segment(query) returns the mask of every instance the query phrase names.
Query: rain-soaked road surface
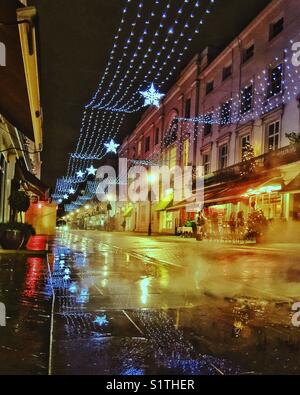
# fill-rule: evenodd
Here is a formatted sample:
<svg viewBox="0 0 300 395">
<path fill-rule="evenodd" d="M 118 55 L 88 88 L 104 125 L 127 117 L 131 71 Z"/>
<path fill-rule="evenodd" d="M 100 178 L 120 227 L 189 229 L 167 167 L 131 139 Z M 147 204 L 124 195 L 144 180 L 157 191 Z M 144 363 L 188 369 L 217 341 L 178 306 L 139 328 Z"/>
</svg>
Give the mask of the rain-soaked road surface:
<svg viewBox="0 0 300 395">
<path fill-rule="evenodd" d="M 6 255 L 0 254 L 0 303 L 6 307 L 6 319 L 0 319 L 0 375 L 7 374 L 32 374 L 45 375 L 48 373 L 49 347 L 49 332 L 51 317 L 51 310 L 52 290 L 49 283 L 49 270 L 45 259 L 40 257 L 19 256 L 11 254 Z"/>
<path fill-rule="evenodd" d="M 53 245 L 53 253 L 49 261 L 52 271 L 52 285 L 56 295 L 55 302 L 50 370 L 52 374 L 212 374 L 243 374 L 248 373 L 299 374 L 300 328 L 293 327 L 291 322 L 293 302 L 300 301 L 300 257 L 298 252 L 262 249 L 207 244 L 168 237 L 152 238 L 125 235 L 78 231 L 59 235 Z"/>
</svg>

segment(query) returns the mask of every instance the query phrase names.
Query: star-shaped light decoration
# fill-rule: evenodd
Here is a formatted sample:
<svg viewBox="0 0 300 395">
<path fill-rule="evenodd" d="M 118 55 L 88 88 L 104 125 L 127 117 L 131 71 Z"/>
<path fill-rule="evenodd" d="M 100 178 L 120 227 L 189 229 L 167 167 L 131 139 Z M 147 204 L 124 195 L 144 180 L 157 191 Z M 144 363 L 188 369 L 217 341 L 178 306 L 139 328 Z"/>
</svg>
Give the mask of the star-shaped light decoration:
<svg viewBox="0 0 300 395">
<path fill-rule="evenodd" d="M 101 326 L 105 326 L 109 324 L 109 322 L 106 316 L 107 315 L 103 315 L 101 316 L 97 316 L 95 320 L 93 322 L 98 325 Z"/>
<path fill-rule="evenodd" d="M 70 195 L 66 194 L 62 197 L 66 200 L 70 197 L 68 196 Z"/>
<path fill-rule="evenodd" d="M 110 152 L 117 154 L 117 149 L 120 145 L 115 143 L 113 139 L 111 139 L 111 141 L 105 144 L 106 150 L 107 148 L 107 153 L 111 153 Z"/>
<path fill-rule="evenodd" d="M 71 188 L 69 191 L 69 193 L 72 194 L 70 195 L 75 194 L 75 192 L 74 188 Z"/>
<path fill-rule="evenodd" d="M 93 165 L 89 168 L 87 168 L 88 175 L 92 175 L 95 176 L 97 171 L 97 170 Z"/>
<path fill-rule="evenodd" d="M 140 91 L 140 94 L 144 97 L 145 101 L 144 105 L 146 106 L 151 105 L 155 106 L 158 108 L 159 108 L 161 99 L 165 96 L 165 95 L 156 90 L 153 83 L 152 83 L 150 88 L 146 91 Z"/>
<path fill-rule="evenodd" d="M 82 179 L 85 173 L 83 172 L 81 171 L 83 170 L 79 170 L 76 174 L 79 179 Z"/>
</svg>

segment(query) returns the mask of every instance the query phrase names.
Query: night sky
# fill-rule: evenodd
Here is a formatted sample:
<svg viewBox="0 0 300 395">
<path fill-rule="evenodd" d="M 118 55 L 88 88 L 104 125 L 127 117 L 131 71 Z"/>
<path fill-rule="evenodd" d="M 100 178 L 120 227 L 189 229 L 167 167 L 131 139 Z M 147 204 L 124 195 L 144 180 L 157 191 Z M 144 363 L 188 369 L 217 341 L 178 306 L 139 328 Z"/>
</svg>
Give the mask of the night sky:
<svg viewBox="0 0 300 395">
<path fill-rule="evenodd" d="M 68 154 L 74 151 L 80 128 L 83 106 L 89 101 L 106 66 L 114 35 L 118 27 L 124 3 L 122 0 L 29 0 L 30 5 L 34 5 L 38 8 L 40 75 L 41 92 L 44 117 L 44 129 L 43 180 L 54 187 L 56 178 L 65 175 L 68 158 Z M 198 52 L 208 45 L 216 47 L 221 49 L 237 35 L 270 0 L 218 0 L 212 14 L 201 30 L 202 34 L 196 36 L 194 41 L 182 67 Z M 141 114 L 128 115 L 119 140 L 132 131 Z"/>
</svg>

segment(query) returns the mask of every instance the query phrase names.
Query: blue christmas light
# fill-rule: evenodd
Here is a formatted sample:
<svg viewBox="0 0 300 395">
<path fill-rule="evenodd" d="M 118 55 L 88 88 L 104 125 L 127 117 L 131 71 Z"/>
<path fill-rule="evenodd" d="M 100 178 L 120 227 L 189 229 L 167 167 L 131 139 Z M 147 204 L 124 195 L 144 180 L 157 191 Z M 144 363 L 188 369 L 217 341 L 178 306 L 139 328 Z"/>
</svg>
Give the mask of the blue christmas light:
<svg viewBox="0 0 300 395">
<path fill-rule="evenodd" d="M 92 175 L 95 176 L 97 171 L 97 170 L 93 165 L 89 168 L 87 168 L 88 175 Z"/>
<path fill-rule="evenodd" d="M 113 139 L 111 141 L 105 144 L 106 150 L 107 148 L 107 153 L 113 153 L 117 154 L 117 149 L 120 145 L 115 143 Z"/>
</svg>

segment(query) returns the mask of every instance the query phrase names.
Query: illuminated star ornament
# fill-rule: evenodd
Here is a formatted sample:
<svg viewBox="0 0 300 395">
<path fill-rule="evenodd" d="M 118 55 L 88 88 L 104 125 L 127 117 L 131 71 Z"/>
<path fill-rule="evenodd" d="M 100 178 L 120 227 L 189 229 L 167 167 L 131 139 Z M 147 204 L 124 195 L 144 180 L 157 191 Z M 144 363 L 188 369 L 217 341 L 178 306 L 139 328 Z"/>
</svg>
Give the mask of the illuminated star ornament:
<svg viewBox="0 0 300 395">
<path fill-rule="evenodd" d="M 94 319 L 94 323 L 100 326 L 105 326 L 109 324 L 109 320 L 108 322 L 106 315 L 102 315 L 104 316 L 97 316 L 95 320 Z"/>
<path fill-rule="evenodd" d="M 146 106 L 151 105 L 155 106 L 158 108 L 159 108 L 161 99 L 165 96 L 165 95 L 156 90 L 153 83 L 152 83 L 150 88 L 146 91 L 140 91 L 140 94 L 144 97 L 145 101 L 144 105 Z"/>
<path fill-rule="evenodd" d="M 95 176 L 97 171 L 97 169 L 92 165 L 91 167 L 87 169 L 88 175 L 92 175 Z"/>
<path fill-rule="evenodd" d="M 75 192 L 74 188 L 71 188 L 69 191 L 70 194 L 74 194 Z"/>
<path fill-rule="evenodd" d="M 82 179 L 85 173 L 80 170 L 79 170 L 76 174 L 79 179 Z"/>
<path fill-rule="evenodd" d="M 69 198 L 70 197 L 66 194 L 63 196 L 65 200 Z"/>
<path fill-rule="evenodd" d="M 117 154 L 117 149 L 120 145 L 115 143 L 113 139 L 111 141 L 105 144 L 106 150 L 107 148 L 107 153 L 111 153 L 110 152 Z"/>
</svg>

